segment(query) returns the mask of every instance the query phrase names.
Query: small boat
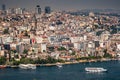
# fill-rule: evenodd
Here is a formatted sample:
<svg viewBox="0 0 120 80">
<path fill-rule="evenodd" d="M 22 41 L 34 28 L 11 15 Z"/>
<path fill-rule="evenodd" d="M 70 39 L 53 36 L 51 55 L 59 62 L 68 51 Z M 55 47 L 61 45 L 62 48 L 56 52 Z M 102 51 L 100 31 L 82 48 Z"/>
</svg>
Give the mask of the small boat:
<svg viewBox="0 0 120 80">
<path fill-rule="evenodd" d="M 63 66 L 61 65 L 57 65 L 58 68 L 59 66 L 59 68 Z"/>
<path fill-rule="evenodd" d="M 62 64 L 61 63 L 57 63 L 57 65 L 56 66 L 60 68 L 62 67 Z"/>
<path fill-rule="evenodd" d="M 20 63 L 19 68 L 24 69 L 36 69 L 36 65 L 32 64 L 21 64 Z"/>
<path fill-rule="evenodd" d="M 6 66 L 4 65 L 0 65 L 0 69 L 6 68 Z"/>
<path fill-rule="evenodd" d="M 85 71 L 90 72 L 106 72 L 108 70 L 100 67 L 87 67 L 86 66 Z"/>
</svg>

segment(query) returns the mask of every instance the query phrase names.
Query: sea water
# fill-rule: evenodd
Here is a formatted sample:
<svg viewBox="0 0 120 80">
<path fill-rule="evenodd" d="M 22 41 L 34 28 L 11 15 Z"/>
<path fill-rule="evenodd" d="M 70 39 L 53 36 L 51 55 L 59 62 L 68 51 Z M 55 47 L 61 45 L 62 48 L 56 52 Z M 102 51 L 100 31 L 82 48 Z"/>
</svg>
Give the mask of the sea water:
<svg viewBox="0 0 120 80">
<path fill-rule="evenodd" d="M 43 66 L 37 67 L 37 69 L 33 70 L 26 70 L 18 68 L 12 68 L 0 69 L 0 80 L 120 80 L 120 61 L 106 61 L 104 62 L 94 62 L 88 63 L 90 62 L 82 63 L 74 64 L 64 65 L 61 67 L 60 68 L 56 66 L 51 66 L 47 67 Z M 102 67 L 108 70 L 107 72 L 101 72 L 93 73 L 87 72 L 83 69 L 85 69 L 85 67 Z"/>
</svg>

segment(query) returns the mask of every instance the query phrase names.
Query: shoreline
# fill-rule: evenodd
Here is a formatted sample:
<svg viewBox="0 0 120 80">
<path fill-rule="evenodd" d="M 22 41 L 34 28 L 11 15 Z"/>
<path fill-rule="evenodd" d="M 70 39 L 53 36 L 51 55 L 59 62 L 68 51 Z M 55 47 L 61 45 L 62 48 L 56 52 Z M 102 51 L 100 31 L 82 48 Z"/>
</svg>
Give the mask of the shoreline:
<svg viewBox="0 0 120 80">
<path fill-rule="evenodd" d="M 82 63 L 91 62 L 98 62 L 111 61 L 115 61 L 119 59 L 111 58 L 112 59 L 108 58 L 110 59 L 104 58 L 102 59 L 97 59 L 99 60 L 95 59 L 89 60 L 85 60 L 73 61 L 69 62 L 71 61 L 63 63 L 59 63 L 59 64 L 63 65 L 74 64 Z M 38 64 L 35 66 L 54 66 L 58 65 L 58 63 L 54 63 L 52 64 Z"/>
<path fill-rule="evenodd" d="M 114 61 L 119 59 L 113 58 L 103 58 L 101 59 L 96 59 L 86 60 L 72 61 L 67 62 L 63 63 L 55 63 L 41 64 L 36 64 L 35 63 L 36 67 L 41 67 L 41 66 L 45 67 L 56 66 L 59 64 L 60 65 L 66 65 L 73 64 L 84 63 L 91 62 L 89 63 L 94 62 L 99 62 L 110 61 Z M 6 65 L 6 68 L 19 68 L 19 66 L 17 65 Z"/>
</svg>

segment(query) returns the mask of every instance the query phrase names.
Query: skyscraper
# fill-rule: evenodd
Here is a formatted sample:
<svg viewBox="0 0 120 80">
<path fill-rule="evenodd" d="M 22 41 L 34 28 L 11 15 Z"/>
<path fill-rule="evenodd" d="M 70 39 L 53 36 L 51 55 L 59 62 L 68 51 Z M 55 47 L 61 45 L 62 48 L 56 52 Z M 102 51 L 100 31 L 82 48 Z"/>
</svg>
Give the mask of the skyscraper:
<svg viewBox="0 0 120 80">
<path fill-rule="evenodd" d="M 41 9 L 39 5 L 35 6 L 37 7 L 37 14 L 41 14 Z"/>
<path fill-rule="evenodd" d="M 5 4 L 2 4 L 2 10 L 5 11 L 6 9 L 6 8 Z"/>
<path fill-rule="evenodd" d="M 51 12 L 51 8 L 48 6 L 46 6 L 45 9 L 45 13 L 50 14 Z"/>
<path fill-rule="evenodd" d="M 2 11 L 3 13 L 1 14 L 6 15 L 6 5 L 4 4 L 2 4 Z"/>
</svg>

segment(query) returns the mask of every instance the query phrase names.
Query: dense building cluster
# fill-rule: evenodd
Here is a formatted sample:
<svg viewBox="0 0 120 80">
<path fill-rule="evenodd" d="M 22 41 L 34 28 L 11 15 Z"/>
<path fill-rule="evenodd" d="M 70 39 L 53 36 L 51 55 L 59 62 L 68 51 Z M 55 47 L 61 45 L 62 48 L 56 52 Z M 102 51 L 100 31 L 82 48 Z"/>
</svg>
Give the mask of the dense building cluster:
<svg viewBox="0 0 120 80">
<path fill-rule="evenodd" d="M 35 59 L 39 57 L 40 58 L 44 59 L 48 56 L 50 56 L 56 59 L 71 60 L 82 57 L 96 56 L 100 56 L 102 57 L 107 53 L 113 56 L 113 57 L 120 53 L 120 17 L 110 15 L 106 15 L 94 14 L 93 12 L 89 12 L 89 15 L 75 15 L 69 14 L 65 12 L 59 12 L 51 11 L 50 7 L 45 7 L 45 12 L 42 12 L 40 7 L 38 4 L 36 7 L 38 11 L 37 13 L 30 12 L 20 8 L 7 10 L 8 11 L 1 10 L 0 13 L 0 56 L 5 56 L 7 59 L 14 58 L 18 60 L 23 57 L 25 57 Z"/>
</svg>

